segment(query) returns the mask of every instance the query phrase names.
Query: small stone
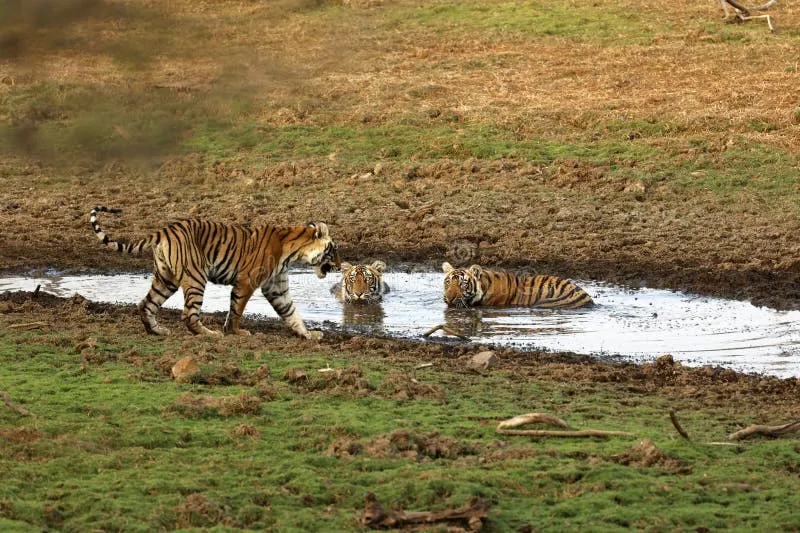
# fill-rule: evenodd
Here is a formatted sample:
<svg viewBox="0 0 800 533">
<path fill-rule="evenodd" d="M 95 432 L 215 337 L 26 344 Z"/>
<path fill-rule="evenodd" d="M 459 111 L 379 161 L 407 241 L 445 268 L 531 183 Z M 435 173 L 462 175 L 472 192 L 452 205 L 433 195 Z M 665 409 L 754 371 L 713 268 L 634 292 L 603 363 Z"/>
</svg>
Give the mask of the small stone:
<svg viewBox="0 0 800 533">
<path fill-rule="evenodd" d="M 188 382 L 193 375 L 197 374 L 200 370 L 192 356 L 187 356 L 175 363 L 171 370 L 172 375 L 176 382 L 181 383 Z"/>
<path fill-rule="evenodd" d="M 486 371 L 496 366 L 498 360 L 494 351 L 483 351 L 474 355 L 471 359 L 468 366 L 473 369 L 479 371 Z"/>
</svg>

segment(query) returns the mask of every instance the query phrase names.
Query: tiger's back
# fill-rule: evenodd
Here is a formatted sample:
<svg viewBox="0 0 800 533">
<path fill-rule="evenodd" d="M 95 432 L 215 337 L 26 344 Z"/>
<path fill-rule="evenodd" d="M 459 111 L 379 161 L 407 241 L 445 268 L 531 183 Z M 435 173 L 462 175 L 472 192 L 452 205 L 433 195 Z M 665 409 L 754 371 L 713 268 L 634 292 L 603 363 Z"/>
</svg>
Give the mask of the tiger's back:
<svg viewBox="0 0 800 533">
<path fill-rule="evenodd" d="M 444 288 L 444 299 L 449 307 L 466 307 L 483 305 L 490 306 L 525 306 L 555 309 L 574 309 L 589 306 L 594 303 L 589 294 L 568 279 L 547 275 L 519 275 L 509 272 L 495 271 L 484 269 L 477 264 L 467 268 L 454 268 L 448 263 L 444 263 L 442 267 L 445 273 Z"/>
<path fill-rule="evenodd" d="M 551 275 L 519 275 L 508 272 L 500 272 L 484 270 L 482 274 L 490 279 L 482 301 L 482 305 L 499 306 L 526 306 L 553 309 L 575 309 L 593 305 L 593 300 L 585 291 L 570 280 Z"/>
</svg>

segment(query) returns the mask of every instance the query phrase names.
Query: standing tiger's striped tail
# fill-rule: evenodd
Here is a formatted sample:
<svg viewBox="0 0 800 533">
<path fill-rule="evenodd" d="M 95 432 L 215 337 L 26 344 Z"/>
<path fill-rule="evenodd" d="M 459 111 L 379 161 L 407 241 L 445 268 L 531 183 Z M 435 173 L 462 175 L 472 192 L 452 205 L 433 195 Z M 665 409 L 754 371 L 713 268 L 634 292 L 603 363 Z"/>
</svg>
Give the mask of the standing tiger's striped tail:
<svg viewBox="0 0 800 533">
<path fill-rule="evenodd" d="M 97 206 L 91 210 L 89 220 L 92 228 L 98 239 L 106 246 L 111 249 L 122 253 L 131 254 L 140 254 L 144 249 L 149 248 L 152 243 L 150 237 L 145 238 L 132 243 L 128 243 L 111 239 L 109 237 L 100 226 L 97 220 L 97 213 L 104 212 L 118 214 L 123 211 L 118 208 L 111 208 L 103 206 Z"/>
</svg>

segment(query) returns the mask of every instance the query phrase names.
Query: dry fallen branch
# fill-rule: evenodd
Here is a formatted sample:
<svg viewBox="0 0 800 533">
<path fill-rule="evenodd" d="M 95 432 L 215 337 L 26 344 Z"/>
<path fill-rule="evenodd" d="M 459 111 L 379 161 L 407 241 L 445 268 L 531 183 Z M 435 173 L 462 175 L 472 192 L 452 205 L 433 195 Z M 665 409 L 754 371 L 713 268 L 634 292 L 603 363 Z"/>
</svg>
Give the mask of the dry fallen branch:
<svg viewBox="0 0 800 533">
<path fill-rule="evenodd" d="M 569 427 L 567 423 L 563 420 L 554 416 L 544 413 L 526 413 L 528 414 L 519 415 L 507 420 L 502 421 L 497 425 L 497 429 L 504 429 L 518 427 L 522 425 L 534 423 L 550 424 L 565 428 Z"/>
<path fill-rule="evenodd" d="M 775 0 L 771 0 L 761 5 L 752 7 L 742 5 L 735 0 L 720 0 L 724 13 L 724 19 L 727 20 L 731 19 L 731 13 L 728 6 L 732 6 L 734 12 L 732 16 L 742 22 L 754 19 L 765 19 L 771 32 L 775 31 L 771 21 L 770 15 L 751 15 L 750 11 L 763 11 L 775 5 L 778 2 Z"/>
<path fill-rule="evenodd" d="M 516 427 L 529 423 L 548 423 L 563 427 L 569 427 L 566 422 L 554 416 L 544 413 L 527 413 L 529 414 L 520 415 L 499 423 L 496 429 L 496 433 L 506 435 L 540 437 L 601 437 L 624 436 L 635 436 L 635 434 L 619 431 L 593 430 L 529 430 L 509 429 L 507 428 Z"/>
<path fill-rule="evenodd" d="M 482 520 L 488 516 L 488 504 L 480 498 L 474 498 L 470 503 L 457 508 L 439 511 L 419 512 L 407 512 L 400 510 L 385 510 L 379 503 L 373 493 L 369 492 L 365 496 L 365 505 L 361 520 L 362 524 L 374 529 L 381 528 L 402 528 L 420 524 L 432 524 L 440 522 L 457 522 L 465 525 L 469 531 L 479 531 L 483 524 Z"/>
<path fill-rule="evenodd" d="M 8 326 L 9 329 L 24 331 L 35 329 L 39 329 L 52 326 L 47 322 L 30 322 L 32 323 L 27 323 L 13 324 Z"/>
<path fill-rule="evenodd" d="M 433 363 L 422 363 L 412 368 L 411 375 L 411 381 L 415 382 L 416 384 L 416 371 L 419 370 L 431 367 L 433 366 Z"/>
<path fill-rule="evenodd" d="M 447 334 L 458 338 L 466 341 L 470 338 L 455 331 L 444 324 L 439 325 L 435 326 L 421 335 L 424 337 L 428 337 L 437 331 L 441 330 Z"/>
<path fill-rule="evenodd" d="M 771 436 L 775 436 L 791 432 L 796 432 L 800 431 L 800 421 L 796 421 L 790 423 L 778 426 L 756 425 L 752 425 L 733 433 L 728 436 L 728 440 L 739 440 L 757 434 Z"/>
<path fill-rule="evenodd" d="M 15 402 L 13 401 L 8 393 L 4 391 L 0 391 L 0 395 L 3 399 L 5 404 L 10 408 L 19 414 L 23 416 L 32 416 L 32 413 Z"/>
<path fill-rule="evenodd" d="M 691 440 L 688 434 L 678 421 L 674 408 L 670 410 L 670 419 L 673 425 L 680 435 L 687 440 Z"/>
<path fill-rule="evenodd" d="M 496 433 L 507 435 L 538 437 L 611 437 L 615 436 L 626 437 L 635 437 L 636 435 L 632 433 L 620 431 L 592 430 L 523 430 L 497 429 Z"/>
</svg>

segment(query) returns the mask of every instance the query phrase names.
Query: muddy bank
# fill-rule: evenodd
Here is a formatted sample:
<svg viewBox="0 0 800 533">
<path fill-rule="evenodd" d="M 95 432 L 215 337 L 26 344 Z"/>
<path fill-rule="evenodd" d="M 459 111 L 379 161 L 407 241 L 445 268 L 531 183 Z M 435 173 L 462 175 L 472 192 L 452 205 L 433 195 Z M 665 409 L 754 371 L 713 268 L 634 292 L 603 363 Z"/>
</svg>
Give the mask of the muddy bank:
<svg viewBox="0 0 800 533">
<path fill-rule="evenodd" d="M 771 411 L 782 405 L 784 415 L 788 418 L 800 416 L 800 379 L 784 379 L 741 373 L 716 367 L 691 368 L 683 366 L 666 356 L 650 364 L 638 365 L 615 360 L 601 361 L 591 357 L 567 353 L 547 353 L 509 349 L 496 350 L 497 361 L 492 370 L 507 372 L 510 380 L 553 381 L 573 384 L 578 391 L 604 383 L 627 384 L 630 395 L 655 391 L 679 405 L 687 399 L 703 401 L 706 406 L 728 406 L 735 402 L 769 406 Z M 336 331 L 327 331 L 320 343 L 293 337 L 277 319 L 249 320 L 246 326 L 255 334 L 249 337 L 234 336 L 217 339 L 192 336 L 184 332 L 178 311 L 166 309 L 160 313 L 160 320 L 174 332 L 173 337 L 202 353 L 224 353 L 232 346 L 281 354 L 300 354 L 312 349 L 322 357 L 356 363 L 360 360 L 377 358 L 389 362 L 402 373 L 423 362 L 433 362 L 436 367 L 479 379 L 479 375 L 469 366 L 473 355 L 487 348 L 480 345 L 354 336 Z M 140 332 L 143 341 L 148 338 L 143 331 L 134 307 L 92 303 L 80 297 L 59 298 L 46 293 L 14 292 L 0 294 L 0 328 L 40 323 L 30 334 L 36 337 L 53 331 L 72 339 L 77 346 L 88 338 L 111 339 L 117 333 Z M 203 315 L 208 326 L 219 330 L 224 322 L 224 314 Z"/>
<path fill-rule="evenodd" d="M 565 160 L 544 168 L 521 161 L 444 161 L 412 166 L 387 163 L 359 168 L 335 163 L 304 162 L 258 167 L 207 163 L 198 158 L 176 159 L 145 175 L 119 170 L 111 186 L 104 175 L 89 173 L 58 179 L 44 167 L 6 168 L 7 185 L 0 193 L 0 218 L 5 232 L 0 248 L 0 271 L 23 271 L 37 268 L 76 269 L 149 269 L 151 259 L 118 256 L 100 247 L 87 225 L 88 212 L 95 203 L 123 208 L 123 215 L 101 217 L 101 224 L 114 237 L 135 239 L 177 218 L 196 216 L 233 222 L 305 223 L 310 220 L 328 221 L 347 261 L 382 259 L 391 264 L 413 262 L 436 268 L 445 259 L 459 264 L 474 263 L 556 274 L 579 279 L 604 280 L 635 287 L 671 288 L 711 295 L 751 299 L 755 303 L 783 309 L 800 308 L 800 243 L 794 237 L 800 229 L 800 219 L 786 215 L 795 209 L 788 203 L 767 202 L 753 192 L 741 191 L 725 198 L 704 190 L 681 191 L 668 184 L 623 183 L 603 176 L 602 168 L 587 178 L 585 169 Z"/>
</svg>

